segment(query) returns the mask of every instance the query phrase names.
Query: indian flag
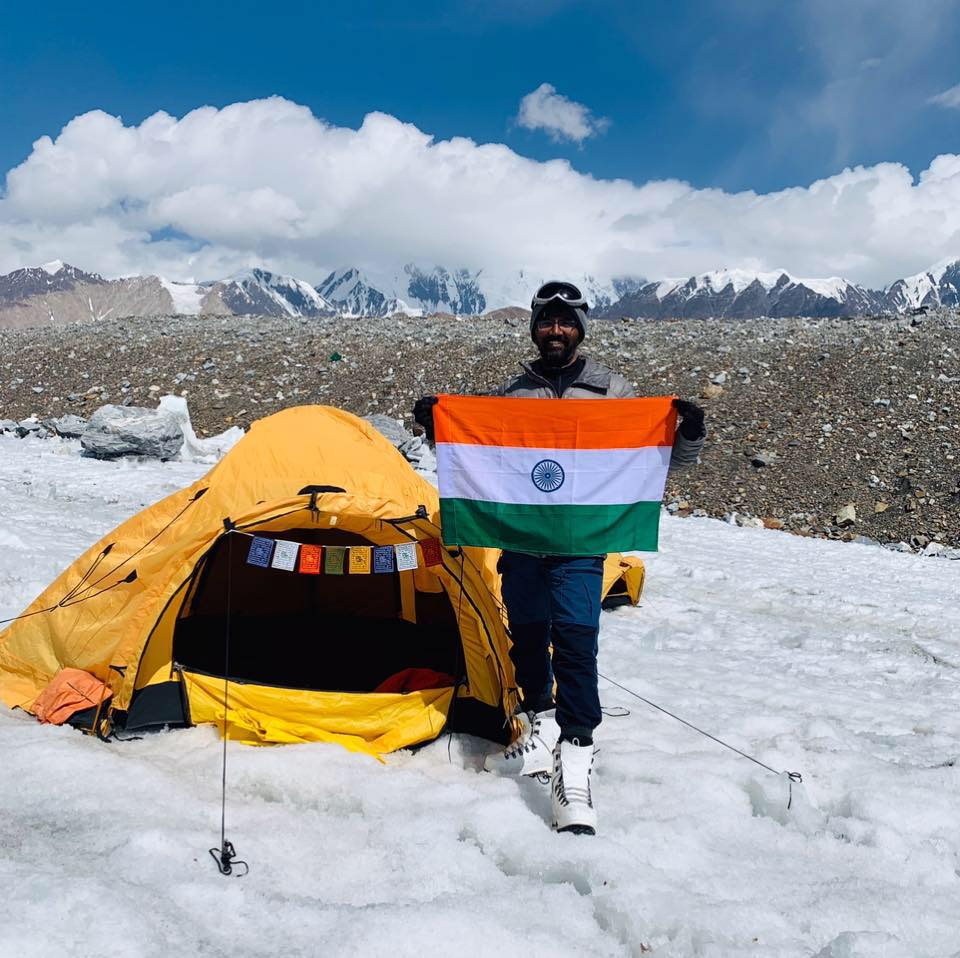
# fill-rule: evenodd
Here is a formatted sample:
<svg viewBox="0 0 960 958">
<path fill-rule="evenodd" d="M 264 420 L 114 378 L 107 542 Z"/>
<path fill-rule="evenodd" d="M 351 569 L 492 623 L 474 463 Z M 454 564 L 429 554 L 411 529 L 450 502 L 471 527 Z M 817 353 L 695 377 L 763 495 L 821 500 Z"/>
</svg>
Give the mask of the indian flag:
<svg viewBox="0 0 960 958">
<path fill-rule="evenodd" d="M 446 544 L 497 548 L 522 552 L 561 555 L 590 555 L 629 550 L 656 551 L 660 508 L 677 423 L 671 397 L 595 400 L 566 400 L 442 395 L 433 410 L 443 539 Z"/>
</svg>

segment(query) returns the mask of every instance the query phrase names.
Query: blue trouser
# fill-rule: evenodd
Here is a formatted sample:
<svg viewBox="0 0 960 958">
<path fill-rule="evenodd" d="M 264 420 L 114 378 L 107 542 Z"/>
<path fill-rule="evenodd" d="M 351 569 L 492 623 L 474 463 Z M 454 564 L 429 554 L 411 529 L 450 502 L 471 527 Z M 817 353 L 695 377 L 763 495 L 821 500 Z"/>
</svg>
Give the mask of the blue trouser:
<svg viewBox="0 0 960 958">
<path fill-rule="evenodd" d="M 552 707 L 554 675 L 556 679 L 556 718 L 564 738 L 589 737 L 602 720 L 597 681 L 597 657 L 604 557 L 600 556 L 586 557 L 543 556 L 504 551 L 498 567 L 502 574 L 502 592 L 509 619 L 512 643 L 510 652 L 525 709 L 539 711 Z M 552 664 L 550 653 L 551 641 L 553 647 Z"/>
</svg>

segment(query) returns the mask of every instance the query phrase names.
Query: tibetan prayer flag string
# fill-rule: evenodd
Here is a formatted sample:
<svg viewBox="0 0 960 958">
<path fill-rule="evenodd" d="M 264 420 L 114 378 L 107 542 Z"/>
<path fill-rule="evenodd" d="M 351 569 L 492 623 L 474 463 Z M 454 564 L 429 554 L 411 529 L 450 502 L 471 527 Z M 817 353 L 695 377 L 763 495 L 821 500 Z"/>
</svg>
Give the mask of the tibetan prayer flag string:
<svg viewBox="0 0 960 958">
<path fill-rule="evenodd" d="M 350 574 L 391 573 L 395 571 L 411 571 L 423 567 L 443 566 L 443 545 L 438 537 L 386 546 L 322 546 L 247 534 L 251 540 L 246 562 L 252 565 L 313 575 L 324 573 L 336 575 Z"/>
</svg>

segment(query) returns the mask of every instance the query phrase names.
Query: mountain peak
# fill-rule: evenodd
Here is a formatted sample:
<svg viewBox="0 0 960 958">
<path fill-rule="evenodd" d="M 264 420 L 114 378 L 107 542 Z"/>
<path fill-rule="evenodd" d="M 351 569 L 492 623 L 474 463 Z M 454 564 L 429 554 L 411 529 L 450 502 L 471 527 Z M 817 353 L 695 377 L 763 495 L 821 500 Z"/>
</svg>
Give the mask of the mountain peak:
<svg viewBox="0 0 960 958">
<path fill-rule="evenodd" d="M 960 306 L 960 258 L 945 258 L 923 272 L 898 280 L 885 290 L 885 294 L 893 309 L 901 310 L 920 307 L 953 306 Z"/>
<path fill-rule="evenodd" d="M 292 276 L 275 273 L 260 267 L 252 267 L 237 272 L 227 279 L 211 285 L 221 301 L 234 313 L 241 314 L 304 316 L 333 315 L 337 308 L 308 283 Z"/>
</svg>

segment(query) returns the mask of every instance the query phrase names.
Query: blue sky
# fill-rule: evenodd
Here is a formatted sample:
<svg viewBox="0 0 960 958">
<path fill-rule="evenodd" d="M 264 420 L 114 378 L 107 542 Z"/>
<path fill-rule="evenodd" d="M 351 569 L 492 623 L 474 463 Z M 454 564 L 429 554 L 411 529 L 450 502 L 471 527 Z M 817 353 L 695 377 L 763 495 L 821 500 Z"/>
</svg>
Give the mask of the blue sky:
<svg viewBox="0 0 960 958">
<path fill-rule="evenodd" d="M 0 46 L 0 175 L 26 160 L 38 136 L 56 137 L 66 123 L 90 110 L 103 110 L 131 129 L 160 109 L 178 119 L 204 104 L 220 108 L 278 94 L 334 127 L 356 131 L 369 112 L 382 111 L 440 141 L 466 136 L 478 144 L 502 144 L 533 161 L 567 160 L 576 172 L 605 182 L 622 177 L 640 188 L 649 181 L 676 180 L 690 183 L 705 206 L 712 187 L 729 194 L 750 190 L 767 195 L 836 175 L 847 166 L 897 163 L 917 176 L 939 155 L 960 152 L 960 6 L 951 0 L 798 0 L 790 3 L 743 0 L 641 3 L 475 0 L 374 3 L 358 0 L 311 3 L 97 3 L 81 7 L 56 1 L 5 12 Z M 580 108 L 588 126 L 579 139 L 517 122 L 522 99 L 540 88 L 556 107 Z M 152 236 L 174 237 L 191 233 L 174 219 L 149 223 Z M 29 216 L 22 199 L 0 211 L 0 221 Z M 19 240 L 26 258 L 47 245 Z M 255 246 L 246 252 L 262 259 L 281 252 Z M 745 253 L 719 245 L 717 252 L 742 262 Z M 689 258 L 692 269 L 709 258 L 707 249 Z M 183 248 L 215 242 L 208 236 L 193 237 Z M 888 268 L 875 262 L 861 265 L 863 274 Z M 129 198 L 112 196 L 114 208 Z"/>
<path fill-rule="evenodd" d="M 174 1 L 164 5 L 119 3 L 23 5 L 5 15 L 0 47 L 0 170 L 22 162 L 39 134 L 54 134 L 76 114 L 99 108 L 136 123 L 160 108 L 178 116 L 206 103 L 219 106 L 276 93 L 308 106 L 322 119 L 354 128 L 371 109 L 387 112 L 441 138 L 460 135 L 482 142 L 502 142 L 534 158 L 567 157 L 579 169 L 601 177 L 680 178 L 699 186 L 766 191 L 810 182 L 846 165 L 894 160 L 922 169 L 934 155 L 960 148 L 960 111 L 939 108 L 926 100 L 960 81 L 960 6 L 917 1 L 881 4 L 904 12 L 883 16 L 872 3 L 674 2 L 421 2 L 187 3 Z M 606 132 L 582 144 L 559 143 L 513 123 L 521 97 L 545 82 L 611 122 Z"/>
</svg>

